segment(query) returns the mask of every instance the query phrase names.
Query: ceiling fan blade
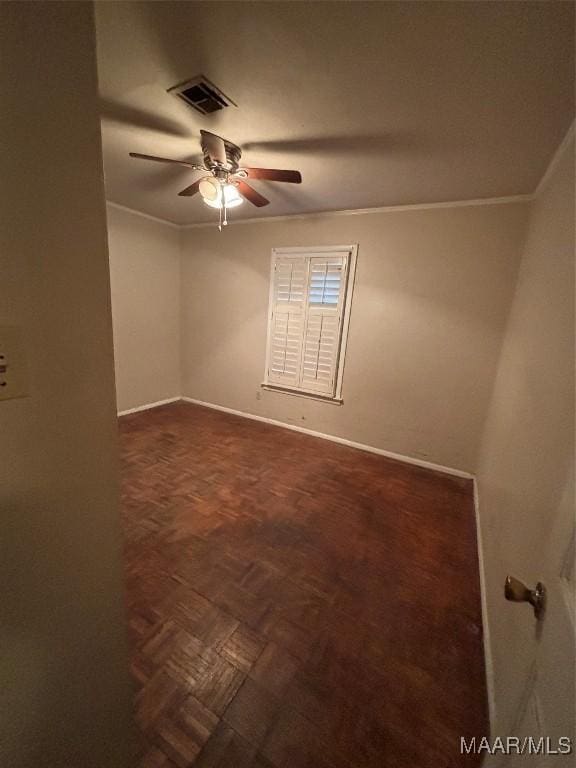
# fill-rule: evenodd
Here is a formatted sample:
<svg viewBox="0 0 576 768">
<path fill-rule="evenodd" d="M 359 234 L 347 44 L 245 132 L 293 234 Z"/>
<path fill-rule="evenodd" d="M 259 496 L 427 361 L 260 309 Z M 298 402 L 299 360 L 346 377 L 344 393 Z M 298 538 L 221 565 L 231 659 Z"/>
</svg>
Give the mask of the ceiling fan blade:
<svg viewBox="0 0 576 768">
<path fill-rule="evenodd" d="M 206 170 L 203 166 L 185 161 L 176 160 L 172 159 L 138 153 L 129 152 L 129 155 L 135 158 L 148 160 L 156 162 L 169 163 L 181 165 L 196 170 Z"/>
<path fill-rule="evenodd" d="M 178 193 L 179 196 L 192 196 L 196 194 L 199 190 L 199 186 L 201 181 L 207 177 L 202 177 Z"/>
<path fill-rule="evenodd" d="M 302 178 L 300 172 L 293 170 L 268 169 L 260 168 L 242 168 L 242 170 L 247 171 L 249 179 L 257 179 L 290 183 L 302 183 Z"/>
<path fill-rule="evenodd" d="M 208 156 L 209 159 L 222 165 L 227 165 L 226 147 L 224 141 L 221 137 L 207 131 L 201 130 L 201 144 L 204 154 Z"/>
<path fill-rule="evenodd" d="M 263 196 L 244 181 L 239 181 L 237 184 L 238 191 L 250 202 L 257 207 L 262 207 L 269 204 L 269 200 Z"/>
</svg>

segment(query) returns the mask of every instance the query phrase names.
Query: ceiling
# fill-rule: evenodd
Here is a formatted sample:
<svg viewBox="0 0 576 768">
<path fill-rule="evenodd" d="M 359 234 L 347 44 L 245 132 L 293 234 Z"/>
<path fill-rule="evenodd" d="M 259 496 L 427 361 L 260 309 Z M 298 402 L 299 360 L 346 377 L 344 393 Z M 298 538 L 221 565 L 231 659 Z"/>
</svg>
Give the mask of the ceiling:
<svg viewBox="0 0 576 768">
<path fill-rule="evenodd" d="M 204 205 L 200 196 L 179 199 L 177 193 L 197 178 L 196 171 L 129 158 L 130 151 L 188 160 L 200 159 L 199 132 L 202 127 L 242 145 L 245 165 L 301 170 L 302 185 L 256 181 L 252 184 L 272 202 L 259 210 L 247 202 L 230 213 L 231 219 L 531 194 L 574 117 L 574 4 L 564 2 L 191 2 L 96 2 L 99 73 L 107 198 L 113 202 L 180 224 L 214 221 L 218 214 Z M 238 105 L 204 117 L 165 91 L 201 72 Z"/>
</svg>

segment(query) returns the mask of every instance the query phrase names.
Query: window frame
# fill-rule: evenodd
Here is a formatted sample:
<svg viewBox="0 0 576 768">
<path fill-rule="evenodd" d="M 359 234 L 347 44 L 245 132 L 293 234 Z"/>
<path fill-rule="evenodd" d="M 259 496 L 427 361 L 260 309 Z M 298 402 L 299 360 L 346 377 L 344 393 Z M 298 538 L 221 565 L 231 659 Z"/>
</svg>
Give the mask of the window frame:
<svg viewBox="0 0 576 768">
<path fill-rule="evenodd" d="M 269 289 L 266 346 L 264 377 L 261 387 L 267 390 L 339 405 L 343 404 L 342 391 L 344 370 L 349 329 L 349 325 L 355 278 L 358 248 L 358 244 L 344 245 L 303 247 L 282 247 L 272 248 L 270 262 Z M 269 373 L 273 314 L 275 305 L 274 296 L 274 270 L 277 259 L 283 257 L 306 256 L 313 257 L 327 254 L 345 254 L 347 258 L 347 265 L 342 308 L 342 318 L 340 338 L 336 360 L 335 383 L 333 393 L 323 393 L 302 387 L 286 386 L 269 381 Z M 306 311 L 308 310 L 309 284 L 307 284 Z"/>
</svg>

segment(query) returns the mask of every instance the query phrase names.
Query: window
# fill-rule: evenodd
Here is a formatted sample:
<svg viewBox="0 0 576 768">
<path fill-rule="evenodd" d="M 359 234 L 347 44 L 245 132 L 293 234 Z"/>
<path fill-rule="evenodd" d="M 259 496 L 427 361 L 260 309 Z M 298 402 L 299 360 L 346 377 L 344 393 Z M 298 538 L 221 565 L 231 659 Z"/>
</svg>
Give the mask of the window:
<svg viewBox="0 0 576 768">
<path fill-rule="evenodd" d="M 272 250 L 272 261 L 266 368 L 264 386 L 268 388 L 290 391 L 340 402 L 345 349 L 357 250 L 357 246 L 338 246 L 327 248 L 290 248 Z"/>
</svg>

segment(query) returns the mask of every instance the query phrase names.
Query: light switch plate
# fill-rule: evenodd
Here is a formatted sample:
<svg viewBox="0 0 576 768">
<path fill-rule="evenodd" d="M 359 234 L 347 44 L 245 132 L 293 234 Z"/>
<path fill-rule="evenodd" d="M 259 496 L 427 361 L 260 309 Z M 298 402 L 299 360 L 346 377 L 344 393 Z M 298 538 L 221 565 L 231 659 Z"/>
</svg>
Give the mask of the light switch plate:
<svg viewBox="0 0 576 768">
<path fill-rule="evenodd" d="M 24 343 L 24 337 L 21 327 L 0 325 L 0 401 L 28 396 L 28 374 Z"/>
</svg>

